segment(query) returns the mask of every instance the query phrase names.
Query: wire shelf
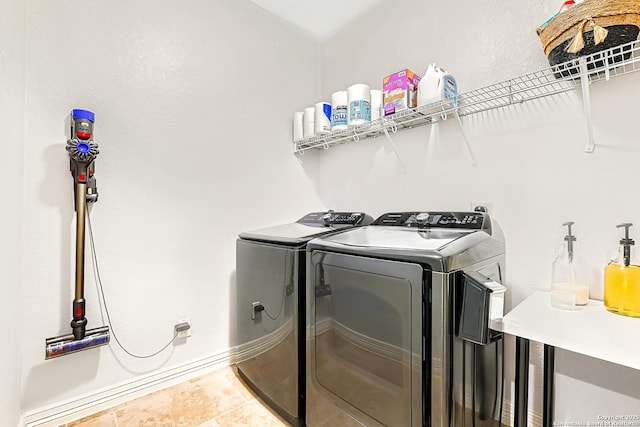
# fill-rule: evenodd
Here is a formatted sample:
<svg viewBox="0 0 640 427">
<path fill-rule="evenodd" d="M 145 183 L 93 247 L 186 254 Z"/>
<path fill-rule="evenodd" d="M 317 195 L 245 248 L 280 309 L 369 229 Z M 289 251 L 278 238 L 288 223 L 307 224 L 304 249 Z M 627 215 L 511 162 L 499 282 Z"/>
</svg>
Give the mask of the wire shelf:
<svg viewBox="0 0 640 427">
<path fill-rule="evenodd" d="M 458 95 L 458 105 L 454 108 L 450 103 L 440 102 L 402 111 L 368 123 L 325 135 L 313 137 L 294 143 L 294 153 L 298 154 L 313 148 L 328 148 L 333 145 L 355 142 L 364 139 L 396 132 L 401 129 L 412 128 L 432 123 L 441 118 L 445 119 L 450 115 L 466 116 L 509 106 L 574 90 L 581 86 L 581 79 L 587 78 L 591 83 L 609 79 L 618 76 L 640 71 L 640 46 L 636 46 L 637 41 L 622 45 L 537 71 Z"/>
</svg>

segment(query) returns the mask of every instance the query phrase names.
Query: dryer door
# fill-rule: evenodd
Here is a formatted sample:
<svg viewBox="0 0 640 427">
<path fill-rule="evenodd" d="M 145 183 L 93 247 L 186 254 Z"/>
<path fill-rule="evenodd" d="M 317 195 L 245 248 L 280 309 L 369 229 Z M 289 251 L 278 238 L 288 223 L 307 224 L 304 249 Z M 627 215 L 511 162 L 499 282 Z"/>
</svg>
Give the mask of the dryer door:
<svg viewBox="0 0 640 427">
<path fill-rule="evenodd" d="M 311 381 L 308 382 L 307 409 L 308 424 L 313 427 L 323 421 L 329 425 L 358 425 L 354 420 L 369 426 L 422 426 L 423 354 L 423 283 L 424 269 L 418 264 L 407 263 L 313 250 L 310 259 L 308 286 L 310 323 L 309 358 Z"/>
</svg>

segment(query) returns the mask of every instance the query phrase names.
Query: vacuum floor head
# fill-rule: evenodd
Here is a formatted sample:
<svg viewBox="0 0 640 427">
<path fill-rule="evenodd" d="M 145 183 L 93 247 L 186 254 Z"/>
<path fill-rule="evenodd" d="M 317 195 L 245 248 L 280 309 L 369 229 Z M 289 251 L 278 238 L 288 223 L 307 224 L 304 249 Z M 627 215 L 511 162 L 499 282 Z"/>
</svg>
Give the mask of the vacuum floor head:
<svg viewBox="0 0 640 427">
<path fill-rule="evenodd" d="M 65 355 L 100 346 L 108 344 L 110 340 L 110 332 L 108 326 L 101 327 L 86 331 L 86 336 L 82 339 L 76 340 L 72 334 L 46 339 L 46 350 L 45 359 L 49 359 Z"/>
</svg>

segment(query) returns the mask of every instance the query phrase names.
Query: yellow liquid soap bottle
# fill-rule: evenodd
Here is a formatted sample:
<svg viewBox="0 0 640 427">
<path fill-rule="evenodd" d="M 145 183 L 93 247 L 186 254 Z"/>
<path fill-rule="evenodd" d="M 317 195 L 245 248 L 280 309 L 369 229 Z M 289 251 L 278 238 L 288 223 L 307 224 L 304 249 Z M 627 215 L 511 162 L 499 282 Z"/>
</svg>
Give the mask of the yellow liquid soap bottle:
<svg viewBox="0 0 640 427">
<path fill-rule="evenodd" d="M 613 260 L 606 266 L 604 274 L 604 304 L 608 311 L 618 314 L 633 317 L 640 317 L 640 268 L 635 261 L 632 250 L 635 243 L 629 236 L 629 228 L 634 224 L 628 223 L 617 225 L 617 228 L 625 227 L 625 234 L 624 238 L 620 240 L 620 245 L 617 258 Z"/>
<path fill-rule="evenodd" d="M 574 252 L 574 243 L 577 239 L 572 233 L 572 226 L 575 222 L 566 222 L 562 225 L 567 227 L 567 234 L 564 238 L 564 242 L 563 249 L 555 259 L 552 266 L 551 290 L 556 297 L 559 293 L 563 294 L 569 299 L 563 298 L 564 301 L 569 301 L 569 305 L 586 305 L 589 298 L 589 287 L 583 284 L 578 283 L 576 279 L 576 268 Z"/>
</svg>

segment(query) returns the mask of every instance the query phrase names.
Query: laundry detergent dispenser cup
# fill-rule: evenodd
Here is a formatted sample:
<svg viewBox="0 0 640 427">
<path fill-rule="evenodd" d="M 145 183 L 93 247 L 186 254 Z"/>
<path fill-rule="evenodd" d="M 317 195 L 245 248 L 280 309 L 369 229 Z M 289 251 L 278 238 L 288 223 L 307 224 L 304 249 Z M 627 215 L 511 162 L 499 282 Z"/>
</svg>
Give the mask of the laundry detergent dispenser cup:
<svg viewBox="0 0 640 427">
<path fill-rule="evenodd" d="M 618 314 L 633 317 L 640 317 L 640 267 L 635 256 L 634 246 L 635 244 L 634 240 L 629 237 L 629 229 L 633 224 L 627 223 L 616 226 L 625 229 L 625 236 L 621 239 L 617 257 L 606 266 L 604 276 L 604 304 L 608 311 Z"/>
</svg>

